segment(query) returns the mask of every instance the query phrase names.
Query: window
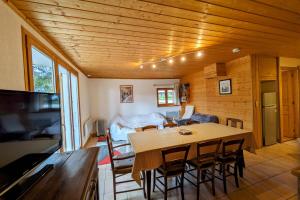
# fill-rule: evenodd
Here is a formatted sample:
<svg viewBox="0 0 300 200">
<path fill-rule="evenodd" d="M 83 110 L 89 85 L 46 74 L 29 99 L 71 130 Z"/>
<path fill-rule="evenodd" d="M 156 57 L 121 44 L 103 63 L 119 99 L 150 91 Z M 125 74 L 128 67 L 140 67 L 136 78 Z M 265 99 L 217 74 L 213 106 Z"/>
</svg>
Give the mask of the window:
<svg viewBox="0 0 300 200">
<path fill-rule="evenodd" d="M 170 88 L 158 88 L 157 91 L 157 103 L 158 107 L 171 106 L 175 105 L 174 104 L 174 89 Z"/>
<path fill-rule="evenodd" d="M 37 92 L 41 92 L 54 93 L 55 91 L 55 79 L 54 62 L 53 60 L 37 48 L 34 46 L 31 47 L 32 63 L 32 69 L 33 83 L 34 91 Z"/>
<path fill-rule="evenodd" d="M 26 90 L 37 92 L 58 93 L 60 94 L 60 99 L 52 99 L 51 101 L 57 102 L 56 107 L 61 108 L 62 124 L 62 128 L 61 128 L 63 140 L 63 146 L 62 151 L 70 151 L 79 149 L 82 145 L 81 140 L 81 131 L 80 108 L 78 82 L 78 72 L 66 63 L 50 49 L 38 40 L 31 34 L 22 27 L 23 56 L 24 64 L 25 86 Z M 41 99 L 42 103 L 47 100 Z"/>
</svg>

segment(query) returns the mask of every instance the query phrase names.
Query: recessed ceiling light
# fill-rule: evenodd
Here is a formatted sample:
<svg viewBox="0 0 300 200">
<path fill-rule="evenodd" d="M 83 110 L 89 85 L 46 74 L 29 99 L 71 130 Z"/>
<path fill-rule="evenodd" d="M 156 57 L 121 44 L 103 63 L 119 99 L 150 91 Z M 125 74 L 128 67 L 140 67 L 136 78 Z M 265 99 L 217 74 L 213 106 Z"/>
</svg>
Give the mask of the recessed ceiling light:
<svg viewBox="0 0 300 200">
<path fill-rule="evenodd" d="M 89 74 L 87 76 L 89 77 L 93 76 Z"/>
<path fill-rule="evenodd" d="M 140 69 L 143 69 L 145 67 L 142 65 L 140 65 Z"/>
<path fill-rule="evenodd" d="M 184 56 L 183 56 L 179 59 L 183 62 L 186 61 L 186 57 Z"/>
<path fill-rule="evenodd" d="M 240 52 L 240 48 L 233 48 L 232 51 L 232 53 L 239 53 Z"/>
<path fill-rule="evenodd" d="M 173 64 L 174 62 L 173 58 L 170 58 L 168 61 L 169 64 Z"/>
<path fill-rule="evenodd" d="M 203 52 L 202 51 L 198 51 L 196 54 L 197 57 L 202 57 L 203 56 Z"/>
<path fill-rule="evenodd" d="M 155 69 L 156 67 L 155 63 L 154 65 L 153 63 L 152 68 Z"/>
</svg>

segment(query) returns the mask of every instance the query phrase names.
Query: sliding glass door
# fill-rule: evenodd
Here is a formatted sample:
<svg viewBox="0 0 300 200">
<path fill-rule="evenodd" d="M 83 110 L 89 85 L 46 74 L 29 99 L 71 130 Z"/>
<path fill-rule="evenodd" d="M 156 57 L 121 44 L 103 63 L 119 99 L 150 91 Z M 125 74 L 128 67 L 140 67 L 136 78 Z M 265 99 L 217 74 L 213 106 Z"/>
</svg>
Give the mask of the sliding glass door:
<svg viewBox="0 0 300 200">
<path fill-rule="evenodd" d="M 70 151 L 79 149 L 81 146 L 81 137 L 79 103 L 78 76 L 78 72 L 62 60 L 48 48 L 31 36 L 26 30 L 22 29 L 23 44 L 25 48 L 23 53 L 26 60 L 24 69 L 25 71 L 25 88 L 30 91 L 52 93 L 60 93 L 61 98 L 62 118 L 62 122 L 63 146 L 62 151 Z"/>
<path fill-rule="evenodd" d="M 78 80 L 77 76 L 72 73 L 65 68 L 61 65 L 59 65 L 60 88 L 61 96 L 62 116 L 63 120 L 62 124 L 64 143 L 64 151 L 70 151 L 79 149 L 81 146 L 81 140 L 79 114 L 78 88 Z"/>
</svg>

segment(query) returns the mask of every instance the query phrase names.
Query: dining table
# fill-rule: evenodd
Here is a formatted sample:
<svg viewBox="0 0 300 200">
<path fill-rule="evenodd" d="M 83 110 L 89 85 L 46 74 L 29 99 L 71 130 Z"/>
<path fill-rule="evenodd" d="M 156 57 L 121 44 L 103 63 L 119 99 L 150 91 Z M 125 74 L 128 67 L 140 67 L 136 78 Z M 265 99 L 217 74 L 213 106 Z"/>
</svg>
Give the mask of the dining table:
<svg viewBox="0 0 300 200">
<path fill-rule="evenodd" d="M 135 157 L 132 172 L 132 177 L 139 185 L 141 181 L 141 177 L 140 175 L 142 171 L 146 171 L 146 189 L 147 199 L 151 199 L 151 171 L 161 166 L 163 162 L 162 158 L 161 151 L 165 149 L 186 145 L 191 145 L 188 155 L 188 159 L 194 159 L 197 155 L 197 143 L 214 140 L 221 139 L 224 141 L 235 139 L 244 139 L 243 149 L 251 152 L 255 152 L 254 141 L 252 131 L 249 130 L 236 128 L 216 123 L 202 123 L 198 124 L 195 124 L 184 126 L 169 128 L 148 130 L 141 132 L 137 132 L 128 134 L 128 139 L 131 144 L 133 152 L 135 153 Z M 179 134 L 180 130 L 186 130 L 192 133 L 188 135 Z"/>
</svg>

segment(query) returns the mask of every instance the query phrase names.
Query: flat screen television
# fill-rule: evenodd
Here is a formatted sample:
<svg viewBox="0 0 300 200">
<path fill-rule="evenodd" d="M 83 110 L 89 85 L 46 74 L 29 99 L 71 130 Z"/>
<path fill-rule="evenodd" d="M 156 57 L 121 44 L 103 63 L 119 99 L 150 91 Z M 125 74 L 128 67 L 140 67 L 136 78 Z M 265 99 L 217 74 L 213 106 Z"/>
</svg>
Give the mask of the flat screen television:
<svg viewBox="0 0 300 200">
<path fill-rule="evenodd" d="M 0 90 L 0 194 L 7 190 L 11 186 L 35 168 L 56 151 L 61 148 L 62 143 L 61 126 L 61 118 L 60 99 L 58 94 L 42 93 L 16 91 Z"/>
</svg>

